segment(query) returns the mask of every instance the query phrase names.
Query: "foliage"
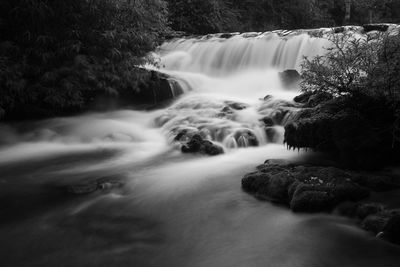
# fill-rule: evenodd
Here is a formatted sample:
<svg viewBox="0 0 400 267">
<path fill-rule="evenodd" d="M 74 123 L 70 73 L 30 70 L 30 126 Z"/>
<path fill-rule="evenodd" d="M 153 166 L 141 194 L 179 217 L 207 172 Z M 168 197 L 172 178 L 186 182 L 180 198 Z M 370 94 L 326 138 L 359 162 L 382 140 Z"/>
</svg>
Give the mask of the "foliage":
<svg viewBox="0 0 400 267">
<path fill-rule="evenodd" d="M 155 47 L 167 29 L 167 12 L 166 3 L 161 0 L 73 0 L 69 1 L 55 0 L 2 0 L 0 6 L 0 107 L 7 112 L 24 106 L 56 110 L 79 109 L 94 92 L 117 94 L 119 90 L 133 90 L 139 78 L 135 71 L 136 65 L 143 63 L 143 56 Z"/>
<path fill-rule="evenodd" d="M 173 29 L 190 33 L 201 34 L 231 31 L 263 31 L 275 29 L 279 27 L 288 29 L 312 27 L 317 25 L 312 12 L 317 12 L 318 7 L 310 5 L 308 1 L 302 0 L 281 1 L 275 0 L 168 0 L 170 15 L 171 25 Z"/>
<path fill-rule="evenodd" d="M 355 24 L 378 23 L 395 23 L 399 22 L 400 14 L 400 0 L 353 0 L 351 3 L 351 14 L 349 24 Z M 330 8 L 329 12 L 335 22 L 336 25 L 341 25 L 344 23 L 345 7 L 345 0 L 335 0 L 334 5 Z"/>
<path fill-rule="evenodd" d="M 264 31 L 273 30 L 278 28 L 291 29 L 321 27 L 341 26 L 344 22 L 345 16 L 345 0 L 321 0 L 317 1 L 305 0 L 289 0 L 285 1 L 277 0 L 167 0 L 169 5 L 171 26 L 174 30 L 183 31 L 194 34 L 203 34 L 216 32 L 239 31 Z M 355 0 L 352 1 L 351 10 L 350 24 L 365 24 L 371 22 L 375 23 L 384 22 L 398 22 L 400 18 L 400 0 Z"/>
<path fill-rule="evenodd" d="M 374 35 L 358 36 L 351 33 L 337 34 L 331 36 L 332 46 L 327 49 L 327 53 L 323 56 L 318 56 L 311 60 L 305 58 L 302 67 L 302 76 L 303 80 L 301 86 L 303 91 L 318 92 L 320 91 L 328 93 L 334 96 L 349 95 L 353 96 L 362 94 L 367 95 L 373 95 L 390 96 L 391 99 L 399 101 L 400 83 L 400 78 L 398 74 L 400 70 L 400 36 L 387 33 L 378 33 Z"/>
<path fill-rule="evenodd" d="M 231 6 L 231 1 L 215 0 L 169 0 L 169 8 L 170 12 L 169 17 L 173 28 L 175 29 L 192 33 L 203 34 L 219 32 L 229 30 L 234 30 L 234 26 L 238 25 L 237 19 L 237 15 Z"/>
<path fill-rule="evenodd" d="M 347 98 L 348 107 L 356 109 L 383 133 L 391 132 L 393 140 L 393 145 L 400 142 L 400 33 L 379 33 L 368 37 L 354 36 L 347 34 L 333 35 L 332 40 L 332 47 L 328 48 L 326 55 L 317 57 L 312 60 L 305 59 L 303 63 L 301 88 L 303 92 L 318 93 L 327 93 L 337 98 Z"/>
</svg>

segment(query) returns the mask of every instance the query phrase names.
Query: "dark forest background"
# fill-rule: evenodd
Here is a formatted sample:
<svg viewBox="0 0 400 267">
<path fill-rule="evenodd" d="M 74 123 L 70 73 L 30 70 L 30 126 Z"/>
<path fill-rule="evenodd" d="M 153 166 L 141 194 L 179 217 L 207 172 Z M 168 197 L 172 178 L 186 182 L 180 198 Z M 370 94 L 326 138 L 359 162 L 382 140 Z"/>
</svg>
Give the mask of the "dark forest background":
<svg viewBox="0 0 400 267">
<path fill-rule="evenodd" d="M 292 0 L 288 1 L 268 0 L 68 0 L 1 0 L 0 5 L 0 118 L 9 118 L 44 117 L 83 110 L 89 100 L 99 94 L 117 96 L 124 92 L 137 92 L 144 80 L 149 79 L 149 74 L 138 68 L 139 64 L 152 60 L 144 56 L 166 38 L 180 31 L 190 34 L 200 34 L 233 31 L 265 31 L 280 28 L 286 29 L 323 27 L 347 24 L 358 24 L 384 22 L 400 22 L 400 0 L 375 1 L 371 0 L 346 1 L 342 0 Z"/>
</svg>

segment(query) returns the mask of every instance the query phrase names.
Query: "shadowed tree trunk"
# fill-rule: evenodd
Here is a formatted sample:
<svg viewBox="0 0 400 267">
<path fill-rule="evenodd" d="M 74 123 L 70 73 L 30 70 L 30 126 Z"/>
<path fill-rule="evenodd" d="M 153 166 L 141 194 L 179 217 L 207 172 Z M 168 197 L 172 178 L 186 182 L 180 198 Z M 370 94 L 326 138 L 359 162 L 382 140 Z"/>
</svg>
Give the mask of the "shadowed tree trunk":
<svg viewBox="0 0 400 267">
<path fill-rule="evenodd" d="M 345 19 L 344 23 L 345 25 L 349 23 L 350 22 L 351 14 L 351 8 L 352 0 L 345 0 Z"/>
</svg>

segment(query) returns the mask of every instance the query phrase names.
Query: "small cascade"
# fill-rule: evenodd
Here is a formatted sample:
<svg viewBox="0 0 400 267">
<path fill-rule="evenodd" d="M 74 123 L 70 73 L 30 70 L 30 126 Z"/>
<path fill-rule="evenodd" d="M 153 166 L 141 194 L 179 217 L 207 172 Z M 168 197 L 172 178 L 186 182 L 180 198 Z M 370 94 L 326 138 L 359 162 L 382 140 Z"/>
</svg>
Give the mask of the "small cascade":
<svg viewBox="0 0 400 267">
<path fill-rule="evenodd" d="M 194 135 L 200 135 L 204 140 L 209 140 L 221 146 L 226 150 L 251 147 L 263 146 L 269 143 L 283 143 L 283 126 L 285 122 L 285 118 L 296 111 L 298 107 L 290 101 L 285 101 L 269 97 L 264 100 L 260 100 L 256 103 L 250 104 L 228 100 L 211 94 L 195 94 L 189 94 L 182 97 L 155 119 L 156 126 L 162 128 L 168 137 L 169 143 L 174 143 L 178 141 L 182 143 L 189 142 Z"/>
</svg>

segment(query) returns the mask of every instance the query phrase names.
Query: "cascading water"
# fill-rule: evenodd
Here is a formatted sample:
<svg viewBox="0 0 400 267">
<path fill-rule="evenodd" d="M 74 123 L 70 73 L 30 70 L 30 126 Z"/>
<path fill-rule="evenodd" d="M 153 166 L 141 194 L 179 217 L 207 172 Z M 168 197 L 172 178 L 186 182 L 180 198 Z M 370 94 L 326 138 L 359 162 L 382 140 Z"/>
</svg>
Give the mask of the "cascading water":
<svg viewBox="0 0 400 267">
<path fill-rule="evenodd" d="M 277 72 L 287 69 L 298 69 L 302 56 L 314 56 L 322 52 L 328 40 L 312 37 L 306 32 L 279 32 L 268 33 L 226 34 L 172 40 L 162 45 L 156 53 L 160 60 L 161 71 L 171 75 L 171 82 L 185 90 L 184 94 L 168 107 L 151 112 L 133 111 L 116 111 L 0 126 L 0 204 L 2 248 L 0 255 L 3 266 L 265 266 L 397 266 L 400 261 L 399 249 L 377 241 L 345 219 L 330 215 L 295 215 L 283 208 L 259 201 L 241 191 L 240 184 L 241 177 L 267 158 L 284 158 L 296 160 L 318 155 L 287 151 L 282 143 L 283 126 L 298 107 L 291 101 L 297 90 L 284 89 Z M 224 148 L 225 155 L 211 157 L 182 154 L 180 148 L 193 134 L 198 134 Z M 177 136 L 187 136 L 177 142 Z"/>
<path fill-rule="evenodd" d="M 199 133 L 205 138 L 216 142 L 228 149 L 243 147 L 262 145 L 275 142 L 282 142 L 283 123 L 287 117 L 296 110 L 296 105 L 290 101 L 295 96 L 296 91 L 285 89 L 279 78 L 278 72 L 287 69 L 299 69 L 303 57 L 313 57 L 324 53 L 324 47 L 328 47 L 330 43 L 327 39 L 311 37 L 308 33 L 268 32 L 263 34 L 259 33 L 231 34 L 228 36 L 219 34 L 207 36 L 200 38 L 176 39 L 165 43 L 158 49 L 159 63 L 162 71 L 170 75 L 179 86 L 187 93 L 167 110 L 158 121 L 158 125 L 163 127 L 167 132 L 176 135 L 183 131 L 194 133 Z M 273 125 L 265 125 L 266 118 L 273 122 Z M 273 96 L 264 99 L 266 95 Z"/>
<path fill-rule="evenodd" d="M 197 73 L 201 73 L 216 77 L 237 72 L 249 70 L 263 70 L 273 68 L 281 70 L 290 69 L 300 69 L 300 67 L 303 57 L 311 57 L 324 54 L 324 48 L 331 46 L 329 42 L 326 38 L 315 38 L 306 33 L 298 33 L 294 32 L 288 35 L 282 36 L 275 32 L 269 32 L 261 34 L 242 34 L 234 35 L 227 39 L 220 35 L 209 36 L 201 38 L 178 39 L 164 44 L 158 49 L 163 56 L 160 63 L 165 69 Z"/>
</svg>

